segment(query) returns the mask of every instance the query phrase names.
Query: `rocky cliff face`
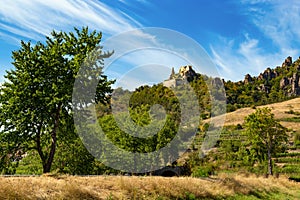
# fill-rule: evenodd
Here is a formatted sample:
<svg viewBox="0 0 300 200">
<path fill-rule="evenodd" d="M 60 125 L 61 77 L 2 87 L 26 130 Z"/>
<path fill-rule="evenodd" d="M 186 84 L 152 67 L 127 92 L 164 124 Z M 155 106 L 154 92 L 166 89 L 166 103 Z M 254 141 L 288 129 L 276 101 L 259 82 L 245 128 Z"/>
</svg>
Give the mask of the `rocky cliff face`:
<svg viewBox="0 0 300 200">
<path fill-rule="evenodd" d="M 290 56 L 288 56 L 282 64 L 282 67 L 287 67 L 291 66 L 293 62 L 292 61 L 292 57 Z"/>
<path fill-rule="evenodd" d="M 267 82 L 278 77 L 283 77 L 280 79 L 279 86 L 280 84 L 280 89 L 284 90 L 288 96 L 299 95 L 300 95 L 300 58 L 294 63 L 293 64 L 292 57 L 288 56 L 283 62 L 281 68 L 279 65 L 278 67 L 274 69 L 268 68 L 262 73 L 260 73 L 257 77 L 253 77 L 249 74 L 246 75 L 244 80 L 243 83 L 246 84 L 252 83 L 256 81 L 259 81 L 260 83 L 258 87 L 259 90 L 269 93 L 271 85 L 266 85 Z"/>
<path fill-rule="evenodd" d="M 300 95 L 300 81 L 298 73 L 293 73 L 292 77 L 283 77 L 280 81 L 280 88 L 283 89 L 287 89 L 290 95 L 294 94 L 295 95 Z"/>
<path fill-rule="evenodd" d="M 269 68 L 268 68 L 262 73 L 260 73 L 259 77 L 258 75 L 258 80 L 269 80 L 277 77 L 278 75 L 278 73 L 276 71 L 272 70 Z"/>
<path fill-rule="evenodd" d="M 253 79 L 252 78 L 250 74 L 248 74 L 245 76 L 244 83 L 246 84 L 251 83 Z"/>
</svg>

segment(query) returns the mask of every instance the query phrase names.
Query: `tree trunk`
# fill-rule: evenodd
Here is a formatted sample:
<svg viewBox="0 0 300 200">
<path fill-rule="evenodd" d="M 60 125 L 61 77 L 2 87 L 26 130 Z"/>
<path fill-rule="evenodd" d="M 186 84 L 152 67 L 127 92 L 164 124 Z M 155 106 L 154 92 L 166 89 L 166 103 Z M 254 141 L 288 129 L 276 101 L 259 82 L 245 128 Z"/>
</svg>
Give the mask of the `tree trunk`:
<svg viewBox="0 0 300 200">
<path fill-rule="evenodd" d="M 39 155 L 42 161 L 43 169 L 46 162 L 46 160 L 42 150 L 41 143 L 41 135 L 42 123 L 41 123 L 38 128 L 36 139 L 36 147 Z"/>
<path fill-rule="evenodd" d="M 54 125 L 53 129 L 51 133 L 51 146 L 48 160 L 47 161 L 43 166 L 43 173 L 49 173 L 51 169 L 52 164 L 53 162 L 56 149 L 57 137 L 57 131 L 59 124 L 60 112 L 61 108 L 61 104 L 59 104 L 55 115 L 54 121 Z"/>
<path fill-rule="evenodd" d="M 273 175 L 272 162 L 271 151 L 271 147 L 268 147 L 268 173 L 269 175 Z"/>
</svg>

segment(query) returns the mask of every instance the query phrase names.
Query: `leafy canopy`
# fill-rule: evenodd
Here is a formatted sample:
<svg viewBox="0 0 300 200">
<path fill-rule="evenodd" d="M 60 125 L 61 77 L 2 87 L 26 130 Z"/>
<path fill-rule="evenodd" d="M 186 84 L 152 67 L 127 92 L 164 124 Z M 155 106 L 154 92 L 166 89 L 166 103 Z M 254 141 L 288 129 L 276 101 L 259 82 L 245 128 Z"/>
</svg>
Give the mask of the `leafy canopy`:
<svg viewBox="0 0 300 200">
<path fill-rule="evenodd" d="M 107 94 L 113 92 L 110 86 L 114 81 L 109 81 L 102 71 L 105 58 L 109 57 L 112 53 L 102 51 L 100 44 L 102 34 L 95 31 L 91 32 L 86 27 L 81 30 L 75 28 L 75 33 L 57 32 L 53 31 L 50 37 L 46 37 L 46 43 L 37 42 L 34 46 L 31 42 L 21 42 L 21 46 L 19 50 L 13 52 L 13 64 L 15 69 L 8 71 L 5 77 L 7 81 L 3 85 L 0 89 L 0 125 L 3 129 L 1 132 L 1 144 L 2 152 L 13 152 L 20 151 L 25 152 L 30 149 L 37 150 L 43 165 L 43 172 L 49 172 L 53 161 L 57 142 L 57 135 L 60 130 L 64 134 L 68 134 L 68 131 L 74 132 L 72 116 L 72 98 L 73 86 L 77 73 L 82 65 L 90 55 L 91 51 L 93 58 L 87 66 L 92 70 L 99 69 L 97 75 L 100 81 L 97 87 L 97 92 L 95 96 L 95 101 L 107 102 Z"/>
</svg>

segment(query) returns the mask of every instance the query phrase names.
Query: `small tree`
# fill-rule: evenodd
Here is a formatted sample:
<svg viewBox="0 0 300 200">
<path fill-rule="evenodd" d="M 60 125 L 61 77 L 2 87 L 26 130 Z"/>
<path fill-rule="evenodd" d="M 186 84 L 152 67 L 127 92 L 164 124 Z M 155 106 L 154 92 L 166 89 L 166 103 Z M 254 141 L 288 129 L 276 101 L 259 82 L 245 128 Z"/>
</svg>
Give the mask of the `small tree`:
<svg viewBox="0 0 300 200">
<path fill-rule="evenodd" d="M 260 108 L 262 109 L 257 109 L 255 113 L 251 114 L 245 118 L 245 132 L 248 138 L 248 144 L 250 148 L 250 152 L 252 152 L 252 156 L 254 156 L 259 160 L 263 162 L 267 160 L 268 168 L 268 174 L 273 176 L 272 161 L 272 157 L 277 153 L 283 151 L 283 146 L 287 141 L 288 137 L 287 133 L 287 129 L 274 119 L 274 114 L 272 113 L 270 108 Z"/>
</svg>

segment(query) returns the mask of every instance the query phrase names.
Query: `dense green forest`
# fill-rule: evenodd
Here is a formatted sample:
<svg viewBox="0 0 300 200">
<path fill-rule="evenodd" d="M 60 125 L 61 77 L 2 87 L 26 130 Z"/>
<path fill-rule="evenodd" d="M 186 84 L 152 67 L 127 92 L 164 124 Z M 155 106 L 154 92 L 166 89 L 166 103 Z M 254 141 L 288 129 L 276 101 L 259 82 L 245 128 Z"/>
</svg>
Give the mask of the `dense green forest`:
<svg viewBox="0 0 300 200">
<path fill-rule="evenodd" d="M 100 161 L 94 158 L 85 147 L 75 130 L 72 107 L 72 89 L 79 67 L 85 64 L 85 58 L 93 49 L 91 70 L 97 73 L 98 83 L 95 98 L 83 105 L 96 104 L 97 122 L 101 127 L 107 137 L 115 145 L 127 151 L 137 153 L 147 153 L 159 150 L 169 144 L 176 136 L 178 132 L 186 134 L 180 136 L 172 154 L 160 154 L 158 158 L 153 158 L 153 164 L 158 160 L 164 165 L 184 167 L 186 175 L 191 175 L 197 177 L 208 176 L 222 171 L 231 172 L 241 171 L 261 174 L 288 173 L 295 179 L 300 179 L 299 162 L 300 153 L 292 154 L 286 151 L 290 148 L 300 149 L 300 136 L 294 138 L 294 146 L 290 147 L 288 143 L 290 131 L 283 127 L 275 120 L 270 110 L 257 109 L 256 113 L 245 118 L 245 123 L 234 126 L 223 127 L 220 137 L 213 145 L 213 149 L 204 155 L 201 149 L 201 145 L 205 137 L 219 131 L 217 127 L 203 122 L 203 120 L 244 107 L 254 107 L 290 99 L 300 95 L 300 59 L 293 62 L 289 56 L 281 66 L 272 69 L 268 68 L 264 72 L 257 76 L 246 75 L 245 80 L 237 82 L 227 81 L 201 74 L 197 74 L 193 79 L 189 79 L 187 85 L 176 86 L 176 90 L 165 87 L 162 83 L 151 86 L 142 86 L 133 91 L 126 90 L 121 88 L 112 89 L 113 80 L 109 80 L 101 71 L 105 58 L 109 57 L 114 52 L 103 52 L 100 45 L 102 34 L 85 28 L 81 30 L 75 29 L 75 33 L 53 32 L 51 37 L 46 37 L 46 43 L 38 43 L 34 45 L 22 41 L 20 50 L 13 52 L 13 56 L 15 69 L 7 72 L 6 77 L 7 81 L 0 88 L 0 128 L 0 173 L 5 174 L 38 174 L 47 173 L 86 174 L 122 174 L 127 173 L 106 166 Z M 197 107 L 188 93 L 189 86 L 196 95 Z M 192 136 L 194 141 L 189 146 L 187 152 L 182 152 L 183 147 Z M 292 163 L 286 167 L 281 168 L 274 164 L 274 161 Z M 181 125 L 189 116 L 193 116 L 191 126 L 185 126 Z M 135 160 L 130 160 L 127 164 L 139 167 Z M 143 138 L 129 133 L 142 133 Z M 269 136 L 259 135 L 262 131 Z M 82 84 L 89 84 L 88 79 Z M 133 127 L 131 120 L 137 125 Z M 184 109 L 191 112 L 183 112 Z M 157 130 L 153 136 L 153 130 Z M 119 122 L 123 123 L 121 127 Z"/>
</svg>

